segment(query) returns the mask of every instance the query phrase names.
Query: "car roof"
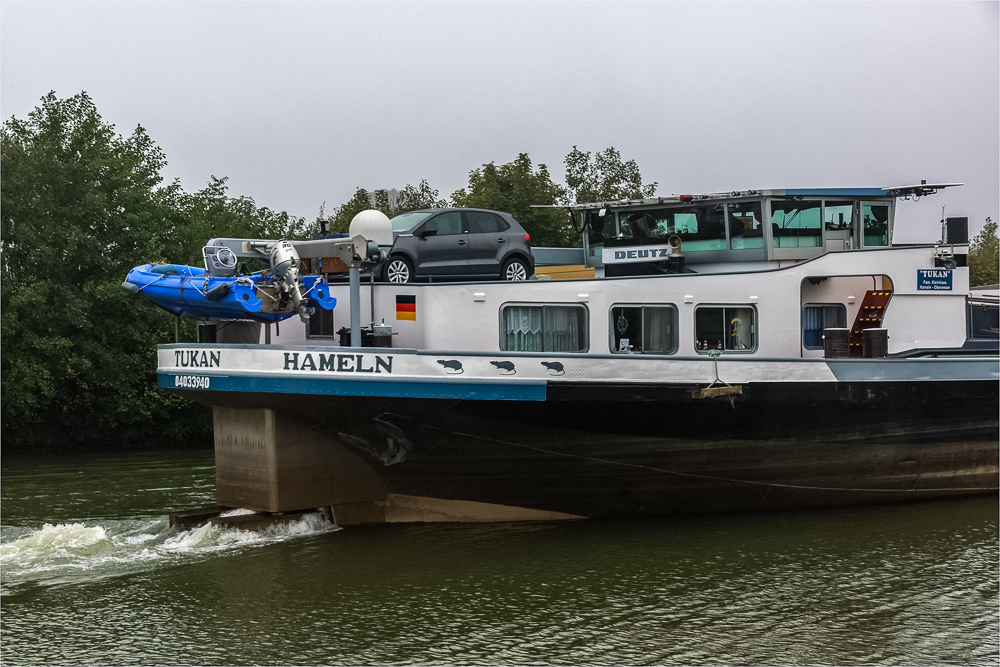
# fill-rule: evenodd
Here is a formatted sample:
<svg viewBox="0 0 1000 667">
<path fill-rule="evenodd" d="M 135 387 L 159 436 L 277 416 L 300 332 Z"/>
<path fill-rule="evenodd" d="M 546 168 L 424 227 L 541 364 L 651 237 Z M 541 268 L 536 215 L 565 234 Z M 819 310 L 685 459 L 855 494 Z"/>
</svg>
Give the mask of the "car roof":
<svg viewBox="0 0 1000 667">
<path fill-rule="evenodd" d="M 505 212 L 489 209 L 465 207 L 443 207 L 445 208 L 423 209 L 406 212 L 409 213 L 436 213 L 456 211 L 476 211 L 493 213 L 506 216 L 510 216 L 510 214 Z"/>
</svg>

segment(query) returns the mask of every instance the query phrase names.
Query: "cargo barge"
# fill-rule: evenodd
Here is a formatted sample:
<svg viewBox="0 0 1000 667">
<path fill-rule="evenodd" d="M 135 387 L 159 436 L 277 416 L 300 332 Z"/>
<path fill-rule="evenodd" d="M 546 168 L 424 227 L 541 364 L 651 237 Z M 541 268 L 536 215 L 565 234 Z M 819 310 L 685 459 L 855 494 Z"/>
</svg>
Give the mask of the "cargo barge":
<svg viewBox="0 0 1000 667">
<path fill-rule="evenodd" d="M 294 242 L 301 282 L 323 286 L 323 305 L 309 295 L 285 299 L 287 315 L 302 314 L 304 322 L 202 317 L 201 342 L 159 346 L 158 384 L 214 410 L 218 504 L 272 513 L 326 507 L 339 524 L 397 521 L 477 521 L 742 512 L 963 496 L 998 492 L 999 367 L 995 331 L 969 325 L 995 316 L 995 305 L 970 297 L 962 220 L 947 221 L 937 244 L 893 246 L 896 199 L 928 195 L 951 184 L 923 184 L 893 188 L 767 190 L 574 205 L 568 209 L 582 230 L 582 249 L 534 250 L 535 280 L 494 282 L 360 283 L 360 272 L 392 254 L 392 242 L 377 225 L 361 225 L 345 240 Z M 253 257 L 275 240 L 214 239 L 205 253 Z M 578 265 L 577 278 L 548 280 L 547 265 Z M 329 268 L 351 268 L 351 284 L 337 283 Z"/>
</svg>

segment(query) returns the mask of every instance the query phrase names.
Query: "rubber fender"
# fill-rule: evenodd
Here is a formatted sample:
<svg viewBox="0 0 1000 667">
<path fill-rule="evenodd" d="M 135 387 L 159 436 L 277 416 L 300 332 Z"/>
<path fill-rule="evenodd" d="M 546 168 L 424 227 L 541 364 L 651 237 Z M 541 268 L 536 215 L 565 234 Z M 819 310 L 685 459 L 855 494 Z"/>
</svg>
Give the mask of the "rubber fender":
<svg viewBox="0 0 1000 667">
<path fill-rule="evenodd" d="M 315 300 L 324 310 L 331 310 L 335 308 L 337 301 L 336 297 L 331 297 L 328 282 L 324 279 L 318 279 L 313 291 L 315 295 Z"/>
<path fill-rule="evenodd" d="M 238 282 L 234 285 L 233 290 L 237 302 L 241 304 L 246 311 L 255 313 L 260 311 L 262 306 L 262 300 L 256 296 L 256 285 L 251 281 L 245 282 Z"/>
<path fill-rule="evenodd" d="M 205 294 L 206 299 L 209 301 L 216 301 L 221 299 L 228 295 L 233 285 L 232 283 L 222 283 L 208 290 Z"/>
<path fill-rule="evenodd" d="M 130 282 L 126 281 L 121 284 L 122 288 L 133 294 L 139 293 L 140 286 Z"/>
</svg>

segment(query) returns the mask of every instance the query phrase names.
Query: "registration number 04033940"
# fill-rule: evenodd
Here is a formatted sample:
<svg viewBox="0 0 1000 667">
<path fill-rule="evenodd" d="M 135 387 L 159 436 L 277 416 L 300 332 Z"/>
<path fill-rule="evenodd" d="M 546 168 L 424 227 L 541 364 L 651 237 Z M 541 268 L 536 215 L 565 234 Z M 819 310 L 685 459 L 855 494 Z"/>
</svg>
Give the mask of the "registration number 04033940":
<svg viewBox="0 0 1000 667">
<path fill-rule="evenodd" d="M 180 376 L 175 376 L 174 383 L 174 387 L 198 389 L 208 389 L 210 386 L 210 377 L 204 376 L 178 375 Z"/>
</svg>

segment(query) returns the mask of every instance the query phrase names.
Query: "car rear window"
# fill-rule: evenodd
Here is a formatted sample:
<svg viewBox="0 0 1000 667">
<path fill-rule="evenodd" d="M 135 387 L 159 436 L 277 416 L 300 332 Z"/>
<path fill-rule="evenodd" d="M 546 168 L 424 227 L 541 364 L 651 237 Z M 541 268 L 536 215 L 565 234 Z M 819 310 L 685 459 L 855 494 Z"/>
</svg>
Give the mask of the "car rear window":
<svg viewBox="0 0 1000 667">
<path fill-rule="evenodd" d="M 502 218 L 491 213 L 479 211 L 467 211 L 466 214 L 469 226 L 470 233 L 496 233 L 508 230 L 509 226 Z"/>
</svg>

